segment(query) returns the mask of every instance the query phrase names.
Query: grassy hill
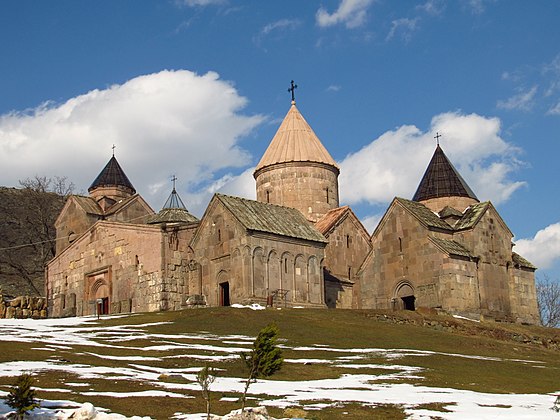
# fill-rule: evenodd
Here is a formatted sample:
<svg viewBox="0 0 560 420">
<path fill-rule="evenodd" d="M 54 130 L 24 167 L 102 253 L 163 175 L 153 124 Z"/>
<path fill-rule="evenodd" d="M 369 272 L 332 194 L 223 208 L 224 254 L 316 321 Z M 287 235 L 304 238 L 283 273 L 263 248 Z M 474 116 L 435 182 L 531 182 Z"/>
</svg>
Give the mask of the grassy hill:
<svg viewBox="0 0 560 420">
<path fill-rule="evenodd" d="M 250 348 L 252 340 L 263 326 L 273 322 L 279 327 L 285 362 L 281 371 L 269 380 L 252 385 L 249 406 L 264 401 L 273 415 L 279 417 L 294 413 L 307 418 L 400 419 L 411 413 L 425 412 L 436 418 L 445 418 L 445 413 L 468 410 L 475 418 L 479 409 L 512 412 L 524 409 L 530 403 L 553 406 L 554 398 L 545 394 L 560 391 L 560 330 L 507 324 L 481 323 L 426 313 L 343 310 L 271 309 L 258 311 L 230 308 L 208 308 L 184 311 L 141 314 L 97 320 L 90 318 L 87 323 L 72 325 L 73 320 L 17 321 L 0 323 L 0 389 L 4 390 L 21 371 L 32 371 L 36 377 L 40 398 L 88 402 L 127 415 L 147 415 L 157 419 L 170 418 L 176 413 L 201 413 L 206 409 L 194 376 L 205 363 L 218 370 L 218 378 L 212 386 L 212 413 L 223 414 L 240 407 L 236 400 L 245 372 L 237 354 Z M 465 398 L 475 401 L 467 406 Z"/>
</svg>

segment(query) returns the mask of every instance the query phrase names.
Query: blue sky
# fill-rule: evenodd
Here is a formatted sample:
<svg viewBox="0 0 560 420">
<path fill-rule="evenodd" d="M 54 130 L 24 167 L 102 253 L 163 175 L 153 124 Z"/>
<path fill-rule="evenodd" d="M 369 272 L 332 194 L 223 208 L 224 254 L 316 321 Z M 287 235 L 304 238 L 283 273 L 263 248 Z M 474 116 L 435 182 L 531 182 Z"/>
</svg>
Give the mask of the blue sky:
<svg viewBox="0 0 560 420">
<path fill-rule="evenodd" d="M 254 198 L 252 171 L 290 106 L 289 82 L 295 79 L 297 106 L 341 167 L 341 204 L 350 204 L 371 232 L 394 195 L 411 198 L 435 148 L 435 131 L 442 133 L 441 146 L 481 200 L 492 200 L 516 236 L 517 250 L 542 268 L 541 272 L 557 279 L 560 273 L 560 215 L 557 189 L 560 122 L 560 2 L 500 0 L 414 1 L 333 0 L 320 2 L 295 0 L 269 1 L 199 0 L 155 1 L 7 1 L 0 2 L 0 185 L 18 186 L 18 180 L 36 175 L 66 176 L 84 193 L 110 157 L 114 143 L 117 158 L 137 189 L 157 211 L 171 190 L 171 174 L 178 176 L 177 187 L 188 208 L 200 218 L 214 190 Z"/>
</svg>

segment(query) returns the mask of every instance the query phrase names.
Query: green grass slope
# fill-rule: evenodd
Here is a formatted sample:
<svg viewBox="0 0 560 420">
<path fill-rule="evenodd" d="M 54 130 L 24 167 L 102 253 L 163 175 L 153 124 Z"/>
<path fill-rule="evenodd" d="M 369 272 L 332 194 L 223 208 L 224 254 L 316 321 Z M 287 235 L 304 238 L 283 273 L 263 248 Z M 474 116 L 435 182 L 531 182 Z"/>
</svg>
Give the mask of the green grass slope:
<svg viewBox="0 0 560 420">
<path fill-rule="evenodd" d="M 90 342 L 65 343 L 59 346 L 45 339 L 31 342 L 12 341 L 4 337 L 0 343 L 0 389 L 6 391 L 14 378 L 7 375 L 4 367 L 15 361 L 40 362 L 47 360 L 58 368 L 38 368 L 35 372 L 40 399 L 63 399 L 91 403 L 127 415 L 148 415 L 157 419 L 170 418 L 174 413 L 204 412 L 205 405 L 198 388 L 179 375 L 166 375 L 167 371 L 202 367 L 205 362 L 198 357 L 201 353 L 210 356 L 220 353 L 211 347 L 217 343 L 200 338 L 200 332 L 229 337 L 218 345 L 247 348 L 251 342 L 237 344 L 234 335 L 255 337 L 262 327 L 273 322 L 279 327 L 285 359 L 309 359 L 308 363 L 286 363 L 273 379 L 279 381 L 303 381 L 338 378 L 350 371 L 336 362 L 346 350 L 361 349 L 359 363 L 364 365 L 363 369 L 352 368 L 352 373 L 381 374 L 390 371 L 382 367 L 393 363 L 421 368 L 421 372 L 413 377 L 388 379 L 388 383 L 407 383 L 420 386 L 451 388 L 491 393 L 540 394 L 560 391 L 560 334 L 558 330 L 509 324 L 479 323 L 434 315 L 406 312 L 384 314 L 380 312 L 348 310 L 272 309 L 257 311 L 229 308 L 207 308 L 184 311 L 138 314 L 123 317 L 102 319 L 68 329 L 81 329 L 80 336 L 89 337 Z M 302 405 L 323 403 L 323 400 L 308 400 L 291 409 L 293 413 L 319 419 L 346 417 L 349 412 L 352 418 L 368 418 L 399 419 L 405 417 L 403 407 L 389 404 L 374 407 L 348 402 L 318 411 L 301 412 Z M 212 360 L 208 364 L 218 370 L 219 377 L 240 378 L 245 376 L 242 363 L 234 356 L 221 360 Z M 212 411 L 221 415 L 239 407 L 239 403 L 222 398 L 239 396 L 229 392 L 213 392 Z M 156 389 L 184 394 L 190 398 L 131 396 L 120 398 L 103 393 L 129 393 Z M 127 377 L 117 373 L 124 369 L 137 368 L 138 364 L 153 375 L 152 379 Z M 402 352 L 397 362 L 367 349 L 411 349 L 410 353 Z M 80 366 L 97 367 L 107 373 L 89 376 L 79 373 Z M 272 407 L 269 411 L 278 418 L 289 414 L 284 409 Z M 425 408 L 444 413 L 444 407 L 432 402 Z M 130 360 L 135 355 L 151 358 L 149 362 Z M 128 326 L 124 335 L 116 334 L 121 326 Z M 61 369 L 64 365 L 75 366 L 70 371 Z M 191 389 L 180 387 L 189 382 Z M 202 349 L 193 350 L 197 346 L 208 346 Z M 421 355 L 416 351 L 433 352 Z M 250 399 L 249 405 L 258 403 Z"/>
</svg>

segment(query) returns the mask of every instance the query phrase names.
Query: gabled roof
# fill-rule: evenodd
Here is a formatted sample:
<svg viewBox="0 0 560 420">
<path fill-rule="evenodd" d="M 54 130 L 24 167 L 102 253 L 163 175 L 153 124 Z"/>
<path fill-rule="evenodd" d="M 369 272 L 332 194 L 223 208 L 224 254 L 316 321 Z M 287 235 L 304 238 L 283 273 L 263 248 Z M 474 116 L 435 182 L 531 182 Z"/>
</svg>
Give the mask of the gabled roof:
<svg viewBox="0 0 560 420">
<path fill-rule="evenodd" d="M 301 213 L 296 209 L 256 201 L 252 200 L 220 194 L 215 194 L 215 199 L 219 200 L 247 230 L 269 233 L 323 243 L 327 242 L 323 235 L 313 227 Z"/>
<path fill-rule="evenodd" d="M 476 257 L 469 252 L 464 246 L 457 242 L 453 240 L 448 240 L 435 237 L 430 237 L 430 239 L 444 251 L 450 255 L 454 255 L 468 258 L 473 259 Z"/>
<path fill-rule="evenodd" d="M 512 254 L 512 258 L 514 265 L 535 270 L 538 268 L 535 266 L 527 260 L 520 255 L 514 252 Z"/>
<path fill-rule="evenodd" d="M 263 168 L 280 163 L 295 162 L 309 162 L 322 163 L 333 167 L 338 170 L 338 166 L 334 160 L 296 107 L 293 101 L 292 105 L 260 161 L 256 167 L 255 173 Z"/>
<path fill-rule="evenodd" d="M 490 205 L 490 202 L 486 201 L 487 202 L 478 203 L 474 205 L 467 208 L 460 219 L 454 224 L 454 230 L 460 230 L 469 229 L 475 226 Z"/>
<path fill-rule="evenodd" d="M 445 197 L 469 197 L 478 201 L 476 196 L 449 160 L 439 145 L 438 145 L 414 196 L 412 201 L 422 201 L 434 198 Z"/>
<path fill-rule="evenodd" d="M 397 197 L 396 196 L 395 200 L 411 213 L 421 222 L 425 225 L 429 227 L 440 229 L 448 230 L 452 230 L 452 227 L 443 220 L 440 219 L 439 216 L 422 204 L 417 202 Z"/>
<path fill-rule="evenodd" d="M 318 220 L 315 224 L 315 228 L 324 235 L 331 229 L 344 214 L 345 212 L 349 210 L 349 206 L 344 206 L 330 210 Z"/>
<path fill-rule="evenodd" d="M 339 223 L 350 216 L 352 220 L 359 230 L 361 230 L 365 238 L 369 238 L 369 234 L 367 230 L 360 221 L 349 206 L 343 206 L 330 210 L 315 223 L 315 228 L 322 234 L 327 237 L 331 234 Z"/>
<path fill-rule="evenodd" d="M 99 205 L 96 200 L 91 197 L 88 197 L 76 195 L 71 195 L 70 199 L 75 201 L 86 213 L 90 214 L 99 215 L 103 215 L 103 210 Z"/>
<path fill-rule="evenodd" d="M 439 213 L 439 217 L 441 218 L 445 218 L 453 216 L 455 217 L 459 217 L 459 218 L 463 216 L 462 212 L 449 206 L 445 206 Z"/>
<path fill-rule="evenodd" d="M 117 186 L 124 187 L 131 190 L 132 194 L 136 193 L 136 191 L 128 178 L 114 156 L 112 157 L 88 189 L 89 192 L 99 187 L 112 187 Z"/>
</svg>

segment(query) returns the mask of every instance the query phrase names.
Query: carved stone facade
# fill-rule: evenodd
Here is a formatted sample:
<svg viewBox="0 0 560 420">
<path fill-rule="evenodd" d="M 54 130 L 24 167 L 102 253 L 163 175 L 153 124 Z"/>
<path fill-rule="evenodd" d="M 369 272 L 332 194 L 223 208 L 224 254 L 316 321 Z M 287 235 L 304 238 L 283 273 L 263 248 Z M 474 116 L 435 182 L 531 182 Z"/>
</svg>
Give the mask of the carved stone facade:
<svg viewBox="0 0 560 420">
<path fill-rule="evenodd" d="M 188 212 L 174 189 L 163 208 L 158 214 L 139 196 L 113 156 L 89 189 L 89 197 L 70 196 L 57 221 L 57 254 L 45 270 L 49 316 L 65 316 L 128 312 L 174 310 L 187 307 L 258 303 L 265 305 L 331 308 L 376 308 L 394 310 L 427 307 L 462 315 L 519 322 L 538 323 L 534 275 L 535 267 L 512 251 L 512 234 L 490 202 L 480 202 L 438 146 L 413 199 L 395 198 L 371 236 L 348 206 L 339 207 L 338 166 L 293 103 L 288 113 L 255 170 L 257 201 L 217 194 L 213 197 L 200 221 Z"/>
</svg>

